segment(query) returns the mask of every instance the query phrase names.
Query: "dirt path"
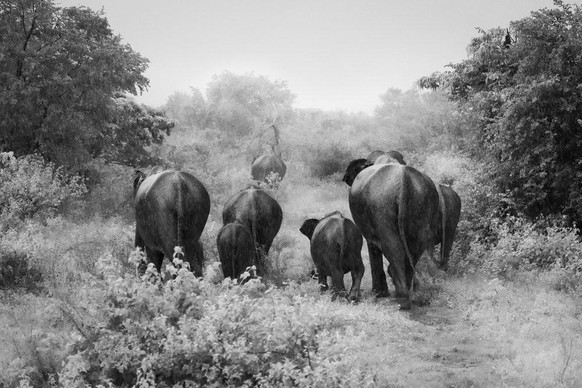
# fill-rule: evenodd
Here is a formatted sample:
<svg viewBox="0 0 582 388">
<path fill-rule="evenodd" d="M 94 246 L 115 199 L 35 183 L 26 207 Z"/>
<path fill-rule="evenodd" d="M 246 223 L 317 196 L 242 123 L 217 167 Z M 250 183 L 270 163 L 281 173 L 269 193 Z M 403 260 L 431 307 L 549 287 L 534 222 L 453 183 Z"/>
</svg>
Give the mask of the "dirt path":
<svg viewBox="0 0 582 388">
<path fill-rule="evenodd" d="M 357 355 L 360 361 L 375 371 L 381 379 L 396 387 L 511 387 L 582 386 L 582 326 L 580 320 L 580 299 L 542 288 L 529 289 L 520 285 L 504 285 L 497 281 L 462 279 L 448 279 L 446 285 L 427 306 L 414 305 L 411 311 L 400 311 L 394 299 L 375 300 L 369 293 L 359 308 L 356 325 L 364 332 L 364 351 Z"/>
</svg>

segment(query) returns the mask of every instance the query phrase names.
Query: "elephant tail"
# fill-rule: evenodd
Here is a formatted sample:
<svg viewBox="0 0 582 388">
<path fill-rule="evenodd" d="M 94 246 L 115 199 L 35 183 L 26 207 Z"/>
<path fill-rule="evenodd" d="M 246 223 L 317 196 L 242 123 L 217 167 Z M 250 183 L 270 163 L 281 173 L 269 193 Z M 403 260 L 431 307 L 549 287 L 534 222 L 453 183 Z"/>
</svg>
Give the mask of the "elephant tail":
<svg viewBox="0 0 582 388">
<path fill-rule="evenodd" d="M 404 248 L 405 254 L 407 257 L 411 268 L 412 274 L 412 278 L 411 282 L 410 289 L 412 289 L 414 285 L 415 273 L 415 268 L 412 255 L 409 249 L 406 234 L 405 221 L 408 216 L 407 195 L 410 191 L 409 182 L 409 176 L 406 171 L 403 171 L 401 178 L 401 184 L 398 201 L 398 228 L 401 241 Z"/>
<path fill-rule="evenodd" d="M 259 274 L 262 276 L 266 275 L 263 273 L 263 259 L 261 251 L 262 247 L 259 247 L 258 240 L 258 236 L 256 222 L 258 218 L 258 210 L 256 207 L 256 202 L 251 200 L 251 215 L 253 215 L 249 218 L 250 226 L 250 232 L 253 240 L 253 244 L 255 251 L 255 259 L 254 261 L 257 268 L 261 273 Z"/>
<path fill-rule="evenodd" d="M 183 253 L 185 236 L 184 235 L 184 224 L 185 226 L 184 217 L 185 208 L 183 190 L 185 183 L 179 175 L 177 182 L 175 183 L 174 188 L 176 195 L 176 234 L 177 244 L 182 250 L 182 255 L 181 259 L 184 260 L 185 256 L 185 251 Z"/>
<path fill-rule="evenodd" d="M 438 193 L 439 203 L 439 208 L 441 215 L 441 226 L 440 245 L 440 264 L 444 265 L 445 260 L 446 238 L 446 217 L 447 211 L 445 198 L 442 192 L 442 190 L 439 184 L 435 184 Z"/>
<path fill-rule="evenodd" d="M 346 227 L 347 220 L 346 222 L 346 220 L 342 215 L 341 220 L 341 224 L 339 240 L 340 242 L 340 261 L 339 265 L 343 267 L 343 263 L 345 262 L 345 254 L 346 246 L 348 242 L 345 235 Z"/>
</svg>

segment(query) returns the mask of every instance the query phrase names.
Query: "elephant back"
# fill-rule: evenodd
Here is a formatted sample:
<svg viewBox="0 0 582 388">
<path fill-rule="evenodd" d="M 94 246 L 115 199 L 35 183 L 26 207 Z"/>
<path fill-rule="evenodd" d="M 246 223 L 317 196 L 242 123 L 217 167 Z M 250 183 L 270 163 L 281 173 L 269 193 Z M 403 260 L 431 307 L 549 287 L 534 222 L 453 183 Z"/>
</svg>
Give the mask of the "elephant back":
<svg viewBox="0 0 582 388">
<path fill-rule="evenodd" d="M 397 231 L 407 240 L 424 242 L 417 247 L 413 244 L 409 247 L 413 256 L 419 256 L 424 250 L 425 241 L 432 240 L 440 222 L 439 201 L 437 189 L 430 178 L 412 167 L 396 164 L 376 164 L 365 169 L 357 175 L 350 190 L 349 198 L 350 208 L 356 224 L 360 229 L 364 237 L 377 241 L 381 240 L 380 235 L 388 230 Z"/>
<path fill-rule="evenodd" d="M 136 190 L 135 200 L 136 220 L 141 225 L 145 219 L 148 229 L 154 229 L 153 224 L 164 225 L 165 218 L 171 218 L 184 223 L 178 227 L 180 233 L 192 234 L 197 240 L 203 229 L 208 217 L 210 209 L 210 200 L 208 192 L 202 183 L 189 173 L 182 171 L 167 170 L 150 176 L 144 179 Z M 159 235 L 163 235 L 160 230 Z"/>
<path fill-rule="evenodd" d="M 281 179 L 285 176 L 287 167 L 285 163 L 281 159 L 275 155 L 271 154 L 267 154 L 260 156 L 253 161 L 251 169 L 251 174 L 253 179 L 259 181 L 264 181 L 268 175 L 272 172 L 277 173 Z"/>
<path fill-rule="evenodd" d="M 342 216 L 341 212 L 336 212 L 324 218 L 318 223 L 313 232 L 313 236 L 311 242 L 311 249 L 312 257 L 323 256 L 325 253 L 336 252 L 339 266 L 346 273 L 352 270 L 353 264 L 350 259 L 361 251 L 363 243 L 363 238 L 357 226 L 350 220 Z"/>
<path fill-rule="evenodd" d="M 270 244 L 278 232 L 282 222 L 282 210 L 278 202 L 262 189 L 249 188 L 238 193 L 231 197 L 224 206 L 223 215 L 223 225 L 237 221 L 249 228 L 255 239 L 259 244 L 263 244 L 267 242 Z"/>
</svg>

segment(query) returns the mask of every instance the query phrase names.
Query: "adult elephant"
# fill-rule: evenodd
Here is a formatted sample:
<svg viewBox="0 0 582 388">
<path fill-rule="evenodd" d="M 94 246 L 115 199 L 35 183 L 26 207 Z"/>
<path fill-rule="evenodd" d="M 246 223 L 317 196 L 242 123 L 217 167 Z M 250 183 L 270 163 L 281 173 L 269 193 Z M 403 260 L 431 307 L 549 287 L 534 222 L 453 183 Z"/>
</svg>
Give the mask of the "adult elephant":
<svg viewBox="0 0 582 388">
<path fill-rule="evenodd" d="M 226 225 L 234 222 L 238 222 L 245 226 L 250 232 L 253 240 L 253 245 L 256 251 L 256 265 L 258 275 L 265 275 L 265 257 L 268 253 L 272 243 L 280 228 L 283 215 L 282 210 L 278 202 L 262 189 L 251 187 L 241 191 L 230 198 L 225 205 L 223 211 L 223 224 Z"/>
<path fill-rule="evenodd" d="M 459 196 L 451 187 L 441 184 L 436 186 L 439 193 L 439 209 L 441 213 L 441 223 L 439 226 L 435 239 L 434 244 L 440 244 L 440 267 L 446 270 L 448 267 L 448 261 L 452 248 L 458 222 L 459 222 L 461 209 L 461 200 Z"/>
<path fill-rule="evenodd" d="M 235 280 L 249 267 L 255 264 L 256 260 L 256 250 L 252 234 L 246 226 L 236 221 L 225 225 L 220 230 L 217 236 L 217 246 L 223 274 L 225 278 L 229 277 Z"/>
<path fill-rule="evenodd" d="M 438 228 L 441 223 L 439 207 L 439 194 L 432 180 L 412 167 L 396 164 L 378 164 L 372 165 L 365 159 L 357 159 L 349 164 L 343 179 L 350 187 L 349 204 L 354 221 L 367 241 L 369 251 L 373 290 L 379 298 L 389 295 L 383 264 L 382 254 L 388 259 L 396 295 L 401 301 L 400 307 L 407 310 L 411 307 L 409 295 L 414 280 L 414 267 L 425 250 L 434 248 L 434 242 L 438 237 Z"/>
<path fill-rule="evenodd" d="M 210 209 L 210 199 L 207 191 L 201 182 L 187 172 L 155 168 L 146 173 L 138 170 L 133 184 L 136 227 L 135 240 L 135 246 L 145 250 L 148 263 L 154 263 L 156 269 L 160 271 L 164 256 L 172 260 L 175 246 L 181 247 L 186 261 L 196 276 L 202 276 L 203 258 L 203 250 L 199 239 L 207 220 Z M 145 269 L 143 265 L 141 271 Z"/>
<path fill-rule="evenodd" d="M 310 251 L 318 273 L 318 282 L 323 290 L 328 290 L 327 277 L 332 276 L 332 290 L 334 297 L 345 292 L 345 287 L 343 278 L 346 273 L 351 272 L 352 284 L 348 299 L 357 302 L 360 298 L 360 287 L 365 268 L 362 261 L 361 254 L 363 239 L 358 227 L 350 220 L 345 217 L 337 210 L 321 219 L 308 219 L 302 225 L 299 231 L 310 239 Z"/>
<path fill-rule="evenodd" d="M 402 165 L 406 165 L 406 164 L 402 155 L 400 152 L 394 150 L 388 151 L 377 150 L 370 153 L 366 159 L 371 165 L 377 162 L 387 163 L 390 162 L 396 162 Z M 378 160 L 380 157 L 380 161 Z"/>
<path fill-rule="evenodd" d="M 287 167 L 281 158 L 281 155 L 276 153 L 272 153 L 268 154 L 265 154 L 258 157 L 253 161 L 251 168 L 251 173 L 253 180 L 263 182 L 267 182 L 267 178 L 270 174 L 274 173 L 278 174 L 279 179 L 283 179 L 286 173 Z"/>
</svg>

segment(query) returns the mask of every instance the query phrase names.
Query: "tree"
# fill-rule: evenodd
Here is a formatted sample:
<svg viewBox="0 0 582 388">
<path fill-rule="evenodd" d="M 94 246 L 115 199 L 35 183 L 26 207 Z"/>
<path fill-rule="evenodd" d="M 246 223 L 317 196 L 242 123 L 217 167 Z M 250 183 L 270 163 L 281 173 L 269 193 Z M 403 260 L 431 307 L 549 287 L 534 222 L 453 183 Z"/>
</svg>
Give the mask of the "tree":
<svg viewBox="0 0 582 388">
<path fill-rule="evenodd" d="M 377 144 L 371 147 L 375 149 L 398 148 L 402 150 L 414 151 L 420 149 L 428 150 L 441 149 L 448 149 L 462 145 L 462 137 L 460 136 L 463 120 L 456 110 L 456 106 L 447 99 L 441 91 L 421 92 L 417 90 L 409 90 L 403 93 L 400 89 L 389 88 L 380 98 L 382 103 L 375 109 L 375 119 L 382 132 L 382 136 L 376 136 L 374 140 Z"/>
<path fill-rule="evenodd" d="M 295 97 L 289 90 L 285 82 L 279 81 L 270 81 L 267 77 L 257 76 L 252 73 L 244 75 L 237 75 L 230 72 L 223 72 L 222 74 L 214 76 L 208 87 L 206 92 L 210 118 L 213 125 L 231 135 L 239 136 L 246 136 L 265 128 L 265 122 L 271 122 L 278 117 L 284 119 L 290 115 Z"/>
<path fill-rule="evenodd" d="M 59 8 L 50 0 L 2 0 L 0 4 L 0 150 L 14 151 L 16 155 L 39 153 L 49 160 L 59 165 L 77 166 L 93 157 L 118 156 L 125 143 L 117 142 L 105 146 L 104 142 L 111 139 L 112 125 L 117 125 L 116 131 L 125 133 L 115 136 L 131 138 L 131 142 L 144 146 L 151 141 L 162 141 L 154 132 L 147 136 L 139 131 L 118 125 L 124 120 L 116 117 L 119 105 L 114 97 L 119 94 L 143 92 L 149 84 L 144 75 L 148 61 L 121 41 L 121 37 L 114 34 L 102 12 L 96 12 L 84 7 Z M 132 155 L 126 155 L 126 162 L 130 162 Z M 147 127 L 141 128 L 147 132 L 152 129 Z"/>
<path fill-rule="evenodd" d="M 473 152 L 480 156 L 489 158 L 492 164 L 491 174 L 499 189 L 512 197 L 520 210 L 532 217 L 549 214 L 564 213 L 580 221 L 582 216 L 582 121 L 579 117 L 582 106 L 582 65 L 582 8 L 577 5 L 568 5 L 558 0 L 554 0 L 556 8 L 536 10 L 528 17 L 511 23 L 509 29 L 495 29 L 480 32 L 480 36 L 473 39 L 468 49 L 470 56 L 467 60 L 451 65 L 451 71 L 433 77 L 448 93 L 450 98 L 459 102 L 462 110 L 475 112 L 479 123 L 473 130 Z"/>
<path fill-rule="evenodd" d="M 162 111 L 139 103 L 128 97 L 121 95 L 113 99 L 114 105 L 111 118 L 101 131 L 104 140 L 99 143 L 102 147 L 97 153 L 107 160 L 116 162 L 120 164 L 136 166 L 144 166 L 161 162 L 147 149 L 150 145 L 163 143 L 164 134 L 169 135 L 171 130 L 174 126 L 174 122 L 168 119 Z"/>
<path fill-rule="evenodd" d="M 199 89 L 190 87 L 190 93 L 176 91 L 168 97 L 164 109 L 169 118 L 176 121 L 179 127 L 196 127 L 203 129 L 206 124 L 207 115 L 206 102 L 203 95 Z"/>
</svg>

